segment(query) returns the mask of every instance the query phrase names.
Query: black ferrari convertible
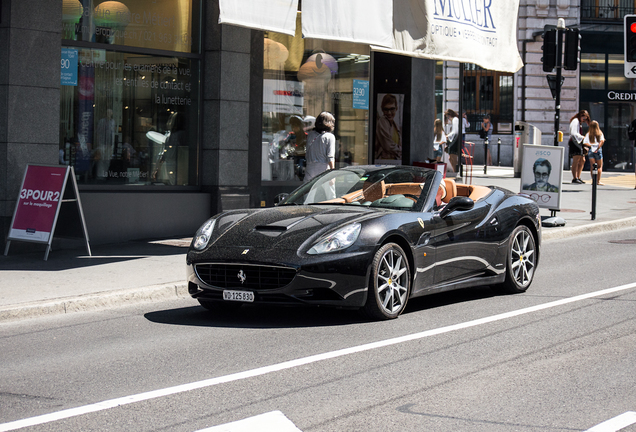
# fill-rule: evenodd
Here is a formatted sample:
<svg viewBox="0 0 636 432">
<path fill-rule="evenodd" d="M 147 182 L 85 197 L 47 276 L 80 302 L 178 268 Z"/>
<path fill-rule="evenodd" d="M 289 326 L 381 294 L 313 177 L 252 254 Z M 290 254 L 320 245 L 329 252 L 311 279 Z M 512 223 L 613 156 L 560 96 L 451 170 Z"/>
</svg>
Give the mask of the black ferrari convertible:
<svg viewBox="0 0 636 432">
<path fill-rule="evenodd" d="M 188 292 L 207 309 L 228 311 L 246 303 L 316 305 L 363 309 L 373 319 L 391 319 L 403 312 L 409 298 L 461 288 L 487 285 L 500 292 L 522 293 L 530 286 L 538 263 L 541 228 L 539 208 L 531 198 L 500 188 L 460 184 L 431 169 L 408 166 L 352 166 L 326 172 L 298 188 L 274 208 L 235 210 L 221 213 L 207 220 L 195 235 L 187 255 Z"/>
</svg>

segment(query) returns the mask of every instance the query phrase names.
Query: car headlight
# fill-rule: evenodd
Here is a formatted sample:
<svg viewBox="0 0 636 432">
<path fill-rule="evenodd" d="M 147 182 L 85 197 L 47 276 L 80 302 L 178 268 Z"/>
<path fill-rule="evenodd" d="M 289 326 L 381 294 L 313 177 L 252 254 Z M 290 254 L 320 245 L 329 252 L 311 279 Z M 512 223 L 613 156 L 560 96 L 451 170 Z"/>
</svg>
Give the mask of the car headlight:
<svg viewBox="0 0 636 432">
<path fill-rule="evenodd" d="M 193 245 L 194 249 L 198 250 L 202 250 L 207 246 L 212 234 L 216 221 L 216 219 L 210 219 L 198 230 L 194 238 Z"/>
<path fill-rule="evenodd" d="M 342 250 L 352 245 L 357 239 L 361 230 L 361 226 L 358 222 L 347 226 L 327 236 L 320 239 L 308 252 L 308 254 L 322 254 Z"/>
</svg>

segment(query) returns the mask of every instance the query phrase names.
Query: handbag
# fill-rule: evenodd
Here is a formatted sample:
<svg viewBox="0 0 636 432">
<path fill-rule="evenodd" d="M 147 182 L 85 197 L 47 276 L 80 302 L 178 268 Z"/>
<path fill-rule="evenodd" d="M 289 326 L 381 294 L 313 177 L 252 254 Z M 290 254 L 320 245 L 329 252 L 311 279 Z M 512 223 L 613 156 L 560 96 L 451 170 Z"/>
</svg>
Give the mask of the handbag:
<svg viewBox="0 0 636 432">
<path fill-rule="evenodd" d="M 488 134 L 487 135 L 487 131 L 483 129 L 482 128 L 479 132 L 480 139 L 486 139 Z"/>
</svg>

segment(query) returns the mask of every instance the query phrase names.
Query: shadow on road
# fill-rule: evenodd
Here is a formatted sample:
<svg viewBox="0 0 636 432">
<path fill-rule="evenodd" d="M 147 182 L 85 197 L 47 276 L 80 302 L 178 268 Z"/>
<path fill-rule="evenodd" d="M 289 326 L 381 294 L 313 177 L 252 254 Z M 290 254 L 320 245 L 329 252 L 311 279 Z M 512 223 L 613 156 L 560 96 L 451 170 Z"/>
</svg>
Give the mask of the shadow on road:
<svg viewBox="0 0 636 432">
<path fill-rule="evenodd" d="M 243 305 L 240 309 L 221 313 L 209 311 L 200 306 L 196 306 L 145 313 L 145 318 L 154 323 L 172 325 L 229 328 L 255 328 L 253 329 L 341 326 L 371 322 L 367 317 L 357 310 L 330 308 L 326 307 L 256 305 Z M 466 303 L 492 297 L 496 295 L 487 287 L 479 287 L 432 295 L 409 300 L 404 314 L 407 315 L 459 303 Z"/>
</svg>

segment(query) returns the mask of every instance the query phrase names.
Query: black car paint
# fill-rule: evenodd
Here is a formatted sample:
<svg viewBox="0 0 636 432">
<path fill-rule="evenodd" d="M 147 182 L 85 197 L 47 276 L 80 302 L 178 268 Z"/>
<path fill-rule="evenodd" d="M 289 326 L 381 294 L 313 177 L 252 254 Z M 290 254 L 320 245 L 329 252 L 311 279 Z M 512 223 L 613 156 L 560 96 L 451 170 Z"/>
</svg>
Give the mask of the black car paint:
<svg viewBox="0 0 636 432">
<path fill-rule="evenodd" d="M 417 205 L 429 211 L 405 211 L 347 205 L 331 205 L 283 206 L 274 208 L 231 211 L 217 216 L 217 227 L 208 247 L 201 252 L 190 248 L 187 257 L 189 286 L 191 295 L 196 298 L 221 300 L 223 290 L 205 285 L 197 278 L 194 264 L 220 262 L 242 264 L 276 265 L 296 268 L 296 278 L 287 286 L 265 292 L 255 291 L 255 302 L 282 304 L 299 303 L 358 308 L 366 303 L 371 262 L 376 251 L 387 242 L 398 243 L 408 255 L 413 281 L 411 297 L 470 286 L 498 283 L 504 280 L 509 235 L 520 222 L 528 225 L 536 236 L 537 252 L 540 241 L 540 221 L 537 207 L 528 199 L 508 191 L 494 187 L 489 195 L 476 203 L 472 210 L 452 212 L 442 219 L 439 211 L 433 211 L 429 193 L 427 202 L 421 198 Z M 310 255 L 306 252 L 323 236 L 353 222 L 362 223 L 362 230 L 356 242 L 345 250 L 319 255 Z M 240 290 L 242 285 L 237 277 L 235 289 Z"/>
</svg>

